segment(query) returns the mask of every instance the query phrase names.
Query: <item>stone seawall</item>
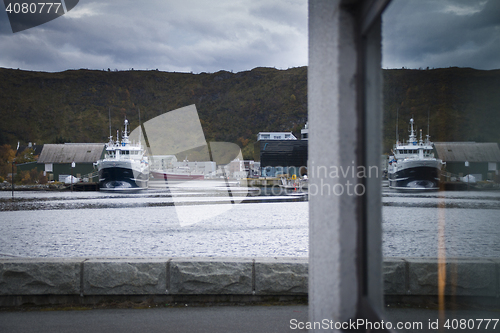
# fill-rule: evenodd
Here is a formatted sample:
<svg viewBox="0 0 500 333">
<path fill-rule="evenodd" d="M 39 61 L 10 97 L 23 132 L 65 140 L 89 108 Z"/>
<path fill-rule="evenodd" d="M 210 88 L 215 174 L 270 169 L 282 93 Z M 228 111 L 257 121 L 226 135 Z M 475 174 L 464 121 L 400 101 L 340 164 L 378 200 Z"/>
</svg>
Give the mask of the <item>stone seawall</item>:
<svg viewBox="0 0 500 333">
<path fill-rule="evenodd" d="M 209 302 L 306 301 L 308 289 L 308 258 L 147 258 L 16 258 L 0 259 L 0 306 L 14 306 L 26 304 L 64 304 L 71 303 L 86 304 L 114 300 L 152 300 L 162 302 L 186 301 Z M 483 297 L 500 303 L 500 258 L 448 258 L 446 265 L 446 283 L 445 294 L 449 296 Z M 385 294 L 391 298 L 405 296 L 433 297 L 438 295 L 438 261 L 434 258 L 385 258 L 383 265 Z"/>
</svg>

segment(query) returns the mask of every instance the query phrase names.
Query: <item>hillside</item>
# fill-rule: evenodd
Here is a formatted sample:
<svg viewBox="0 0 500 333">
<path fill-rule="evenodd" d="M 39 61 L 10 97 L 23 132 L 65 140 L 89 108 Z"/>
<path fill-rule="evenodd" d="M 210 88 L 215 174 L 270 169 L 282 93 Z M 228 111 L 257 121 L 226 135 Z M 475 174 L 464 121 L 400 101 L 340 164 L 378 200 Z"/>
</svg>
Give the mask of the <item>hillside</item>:
<svg viewBox="0 0 500 333">
<path fill-rule="evenodd" d="M 408 134 L 409 118 L 414 117 L 418 129 L 422 128 L 424 137 L 427 133 L 428 116 L 431 140 L 436 142 L 455 141 L 500 142 L 500 70 L 482 71 L 469 68 L 446 68 L 429 70 L 411 70 L 403 69 L 383 71 L 384 79 L 384 151 L 389 152 L 396 139 L 396 124 L 397 114 L 399 108 L 399 138 L 407 140 Z"/>
<path fill-rule="evenodd" d="M 122 125 L 125 115 L 129 119 L 132 129 L 139 125 L 138 108 L 141 113 L 141 121 L 146 121 L 165 112 L 192 104 L 196 105 L 207 141 L 237 142 L 251 158 L 253 143 L 259 131 L 300 131 L 307 118 L 307 69 L 303 67 L 283 71 L 267 68 L 259 68 L 235 74 L 223 71 L 211 74 L 170 73 L 157 71 L 107 71 L 73 70 L 57 73 L 45 73 L 6 69 L 0 69 L 0 145 L 6 143 L 14 145 L 17 141 L 43 143 L 68 142 L 106 142 L 109 135 L 108 109 L 111 113 L 113 134 Z"/>
<path fill-rule="evenodd" d="M 0 69 L 0 145 L 7 143 L 15 146 L 17 141 L 43 143 L 76 142 L 106 142 L 109 134 L 108 110 L 111 111 L 113 135 L 121 125 L 126 115 L 134 129 L 138 124 L 138 108 L 143 122 L 165 112 L 192 104 L 196 105 L 207 141 L 235 142 L 241 146 L 246 158 L 252 158 L 253 143 L 259 131 L 294 131 L 297 136 L 307 119 L 307 67 L 287 69 L 258 68 L 240 73 L 221 72 L 196 74 L 153 71 L 115 71 L 73 70 L 57 73 L 33 72 L 9 69 Z M 384 151 L 389 151 L 395 139 L 396 112 L 399 108 L 399 120 L 400 138 L 406 138 L 406 127 L 412 114 L 419 128 L 427 129 L 427 115 L 430 114 L 430 133 L 433 141 L 464 141 L 468 140 L 500 142 L 500 120 L 498 116 L 500 108 L 500 71 L 482 71 L 464 68 L 449 68 L 430 70 L 384 70 Z"/>
</svg>

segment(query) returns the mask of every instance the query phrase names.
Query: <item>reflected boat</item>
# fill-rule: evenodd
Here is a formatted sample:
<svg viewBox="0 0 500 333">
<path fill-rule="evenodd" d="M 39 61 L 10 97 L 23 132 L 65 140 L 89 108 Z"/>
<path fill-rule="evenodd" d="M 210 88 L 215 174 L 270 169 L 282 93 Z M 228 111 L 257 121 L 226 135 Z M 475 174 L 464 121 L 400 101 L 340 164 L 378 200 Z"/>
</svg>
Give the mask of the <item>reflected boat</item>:
<svg viewBox="0 0 500 333">
<path fill-rule="evenodd" d="M 408 142 L 404 143 L 397 141 L 392 151 L 393 155 L 389 156 L 388 174 L 389 188 L 407 191 L 434 191 L 439 190 L 440 177 L 442 166 L 444 165 L 442 161 L 434 157 L 433 144 L 430 140 L 430 136 L 426 135 L 425 142 L 422 138 L 422 130 L 420 130 L 420 140 L 417 140 L 416 132 L 414 129 L 414 120 L 410 119 L 411 130 Z"/>
</svg>

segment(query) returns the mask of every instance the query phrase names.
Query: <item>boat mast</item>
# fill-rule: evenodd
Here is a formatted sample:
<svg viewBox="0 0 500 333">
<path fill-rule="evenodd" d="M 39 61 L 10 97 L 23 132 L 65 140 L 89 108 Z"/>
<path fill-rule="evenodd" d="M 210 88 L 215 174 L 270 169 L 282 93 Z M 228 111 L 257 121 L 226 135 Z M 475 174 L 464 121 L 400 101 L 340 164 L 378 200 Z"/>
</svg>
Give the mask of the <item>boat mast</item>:
<svg viewBox="0 0 500 333">
<path fill-rule="evenodd" d="M 410 136 L 409 140 L 412 144 L 416 142 L 416 137 L 414 129 L 414 120 L 412 117 L 410 120 L 411 129 L 410 132 Z"/>
<path fill-rule="evenodd" d="M 398 125 L 399 109 L 399 105 L 397 108 L 397 113 L 396 128 L 396 144 L 399 144 L 399 140 Z"/>
<path fill-rule="evenodd" d="M 122 134 L 122 145 L 123 143 L 127 144 L 130 143 L 128 133 L 128 125 L 129 123 L 127 119 L 125 117 L 124 126 L 124 130 Z"/>
<path fill-rule="evenodd" d="M 138 142 L 139 140 L 139 145 L 141 145 L 141 126 L 142 128 L 141 123 L 142 125 L 141 121 L 140 112 L 140 108 L 138 108 L 139 125 L 139 137 Z"/>
<path fill-rule="evenodd" d="M 430 122 L 429 107 L 428 109 L 428 129 L 426 137 L 426 143 L 429 143 L 430 141 Z"/>
<path fill-rule="evenodd" d="M 111 143 L 113 142 L 112 137 L 112 135 L 111 130 L 112 132 L 111 126 L 111 122 L 110 107 L 108 107 L 108 111 L 109 125 L 109 142 Z"/>
</svg>

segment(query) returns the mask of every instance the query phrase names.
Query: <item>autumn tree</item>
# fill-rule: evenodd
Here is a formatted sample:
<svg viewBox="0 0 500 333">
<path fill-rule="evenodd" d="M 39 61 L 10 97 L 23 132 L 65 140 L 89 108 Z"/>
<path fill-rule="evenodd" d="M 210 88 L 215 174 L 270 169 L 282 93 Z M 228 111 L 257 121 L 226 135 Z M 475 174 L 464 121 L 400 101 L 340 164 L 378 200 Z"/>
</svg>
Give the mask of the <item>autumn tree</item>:
<svg viewBox="0 0 500 333">
<path fill-rule="evenodd" d="M 0 147 L 0 180 L 2 181 L 6 179 L 8 174 L 12 171 L 12 166 L 11 164 L 15 157 L 16 153 L 11 147 L 9 144 L 5 144 L 1 146 Z"/>
</svg>

